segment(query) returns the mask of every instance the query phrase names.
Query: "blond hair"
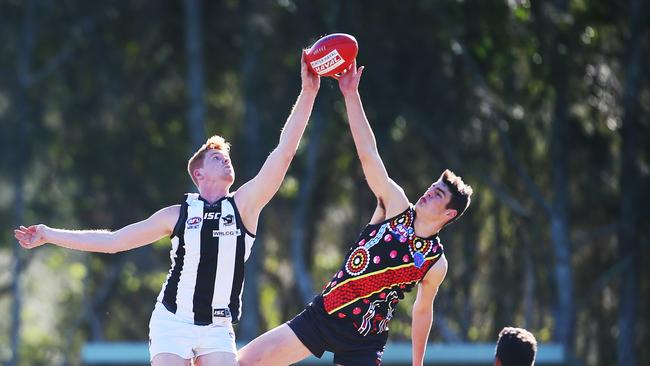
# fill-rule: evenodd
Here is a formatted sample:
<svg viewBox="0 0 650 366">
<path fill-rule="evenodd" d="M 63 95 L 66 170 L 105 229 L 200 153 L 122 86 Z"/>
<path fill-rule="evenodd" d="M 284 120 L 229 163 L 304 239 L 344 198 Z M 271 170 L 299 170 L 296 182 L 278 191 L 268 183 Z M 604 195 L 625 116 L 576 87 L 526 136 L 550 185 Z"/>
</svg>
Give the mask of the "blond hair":
<svg viewBox="0 0 650 366">
<path fill-rule="evenodd" d="M 230 150 L 230 144 L 222 137 L 217 135 L 213 135 L 200 147 L 188 161 L 187 170 L 194 184 L 198 187 L 198 183 L 193 175 L 193 171 L 201 167 L 203 163 L 203 159 L 208 150 L 214 149 L 215 150 L 219 150 L 228 153 Z"/>
</svg>

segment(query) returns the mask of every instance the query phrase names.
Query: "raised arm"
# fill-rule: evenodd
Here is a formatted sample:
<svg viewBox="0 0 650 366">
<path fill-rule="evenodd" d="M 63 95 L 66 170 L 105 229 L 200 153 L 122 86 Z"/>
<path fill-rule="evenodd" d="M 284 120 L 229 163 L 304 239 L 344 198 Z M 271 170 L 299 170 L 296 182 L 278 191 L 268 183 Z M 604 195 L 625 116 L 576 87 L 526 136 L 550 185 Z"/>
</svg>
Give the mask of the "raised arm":
<svg viewBox="0 0 650 366">
<path fill-rule="evenodd" d="M 408 207 L 409 202 L 401 187 L 399 186 L 389 177 L 383 162 L 379 154 L 374 134 L 365 114 L 358 90 L 359 82 L 364 69 L 363 65 L 357 69 L 356 62 L 339 78 L 339 87 L 344 97 L 350 128 L 359 158 L 366 178 L 370 188 L 386 210 L 386 217 L 391 217 L 400 213 Z"/>
<path fill-rule="evenodd" d="M 257 175 L 239 188 L 235 194 L 235 200 L 243 216 L 246 226 L 254 230 L 260 211 L 270 200 L 278 190 L 285 176 L 289 166 L 297 150 L 299 143 L 311 114 L 316 96 L 320 85 L 320 77 L 314 74 L 308 70 L 303 56 L 301 60 L 301 72 L 302 86 L 301 91 L 293 108 L 281 132 L 279 142 L 277 146 L 268 157 Z"/>
<path fill-rule="evenodd" d="M 445 277 L 447 270 L 447 261 L 444 254 L 434 265 L 429 271 L 423 280 L 419 283 L 417 296 L 412 311 L 412 366 L 422 366 L 424 358 L 426 346 L 433 319 L 433 303 L 439 287 Z"/>
<path fill-rule="evenodd" d="M 26 227 L 22 226 L 14 231 L 14 236 L 24 248 L 31 249 L 47 243 L 51 243 L 61 247 L 78 250 L 93 252 L 114 253 L 135 248 L 149 244 L 171 234 L 180 212 L 180 204 L 161 209 L 145 220 L 132 224 L 113 232 L 105 230 L 83 230 L 79 231 L 51 228 L 42 224 Z"/>
</svg>

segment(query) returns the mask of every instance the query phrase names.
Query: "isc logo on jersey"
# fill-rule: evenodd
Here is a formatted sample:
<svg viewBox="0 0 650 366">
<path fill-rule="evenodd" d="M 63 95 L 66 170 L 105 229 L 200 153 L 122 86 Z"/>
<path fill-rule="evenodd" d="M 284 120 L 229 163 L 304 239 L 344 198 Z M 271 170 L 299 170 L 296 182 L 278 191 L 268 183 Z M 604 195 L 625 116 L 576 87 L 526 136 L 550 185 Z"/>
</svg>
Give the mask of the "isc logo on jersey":
<svg viewBox="0 0 650 366">
<path fill-rule="evenodd" d="M 220 212 L 206 212 L 203 218 L 206 220 L 219 219 L 221 214 Z"/>
</svg>

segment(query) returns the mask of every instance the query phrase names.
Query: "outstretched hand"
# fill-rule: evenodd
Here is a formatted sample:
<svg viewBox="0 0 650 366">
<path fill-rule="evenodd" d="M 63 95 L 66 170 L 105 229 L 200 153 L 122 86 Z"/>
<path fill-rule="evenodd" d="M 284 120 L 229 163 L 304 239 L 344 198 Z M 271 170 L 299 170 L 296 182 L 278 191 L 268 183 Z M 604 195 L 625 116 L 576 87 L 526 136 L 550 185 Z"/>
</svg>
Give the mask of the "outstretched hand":
<svg viewBox="0 0 650 366">
<path fill-rule="evenodd" d="M 320 76 L 315 74 L 309 70 L 305 58 L 305 53 L 304 49 L 301 58 L 301 70 L 302 88 L 304 91 L 317 92 L 320 86 Z"/>
<path fill-rule="evenodd" d="M 356 58 L 351 65 L 338 77 L 339 88 L 344 96 L 357 92 L 361 76 L 365 67 L 363 66 L 358 67 L 357 69 Z"/>
<path fill-rule="evenodd" d="M 45 225 L 40 224 L 38 225 L 32 225 L 28 227 L 22 226 L 14 230 L 14 235 L 22 247 L 27 249 L 31 249 L 43 245 L 48 241 L 44 238 Z"/>
</svg>

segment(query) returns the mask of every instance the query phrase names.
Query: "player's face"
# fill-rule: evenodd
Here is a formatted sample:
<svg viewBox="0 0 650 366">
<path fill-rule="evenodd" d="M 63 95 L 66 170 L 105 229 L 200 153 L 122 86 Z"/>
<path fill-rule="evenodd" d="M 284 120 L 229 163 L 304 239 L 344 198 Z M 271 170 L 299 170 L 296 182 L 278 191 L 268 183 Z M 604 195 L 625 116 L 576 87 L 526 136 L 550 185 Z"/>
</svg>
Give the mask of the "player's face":
<svg viewBox="0 0 650 366">
<path fill-rule="evenodd" d="M 203 173 L 206 178 L 212 180 L 224 180 L 228 182 L 234 181 L 235 175 L 233 167 L 228 153 L 221 150 L 211 149 L 205 154 L 203 162 Z"/>
<path fill-rule="evenodd" d="M 431 185 L 416 203 L 416 208 L 428 216 L 434 217 L 447 216 L 453 213 L 449 212 L 455 210 L 445 208 L 451 199 L 451 193 L 446 185 L 442 180 L 438 180 Z"/>
</svg>

